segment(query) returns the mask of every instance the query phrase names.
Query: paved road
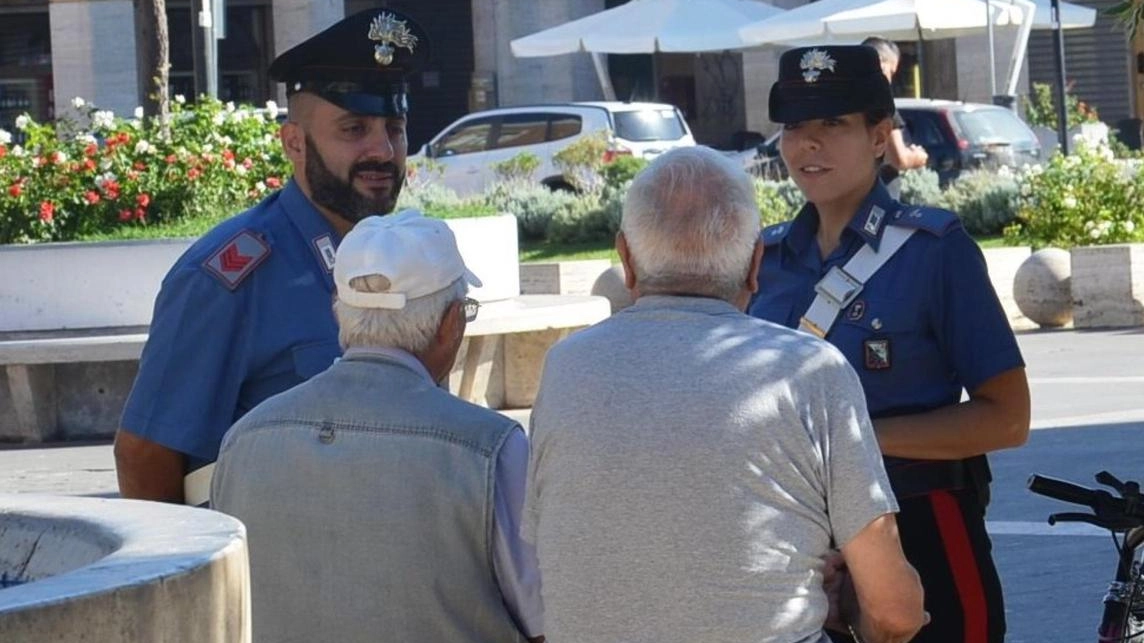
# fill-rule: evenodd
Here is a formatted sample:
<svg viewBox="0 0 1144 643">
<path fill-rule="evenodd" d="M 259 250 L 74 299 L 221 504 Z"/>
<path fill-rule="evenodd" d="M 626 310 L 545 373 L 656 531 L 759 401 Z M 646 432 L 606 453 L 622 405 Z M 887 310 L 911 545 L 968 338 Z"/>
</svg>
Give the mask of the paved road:
<svg viewBox="0 0 1144 643">
<path fill-rule="evenodd" d="M 993 456 L 994 481 L 989 518 L 997 558 L 1008 600 L 1009 643 L 1075 643 L 1093 640 L 1101 599 L 1116 562 L 1109 537 L 1077 526 L 1050 528 L 1044 521 L 1050 512 L 1062 510 L 1054 502 L 1030 494 L 1023 485 L 1034 471 L 1090 484 L 1094 473 L 1105 468 L 1122 477 L 1144 479 L 1144 330 L 1089 332 L 1065 331 L 1026 333 L 1019 337 L 1028 364 L 1033 398 L 1034 432 L 1027 446 Z M 110 447 L 104 444 L 53 448 L 0 450 L 0 491 L 98 495 L 115 495 L 115 480 Z"/>
</svg>

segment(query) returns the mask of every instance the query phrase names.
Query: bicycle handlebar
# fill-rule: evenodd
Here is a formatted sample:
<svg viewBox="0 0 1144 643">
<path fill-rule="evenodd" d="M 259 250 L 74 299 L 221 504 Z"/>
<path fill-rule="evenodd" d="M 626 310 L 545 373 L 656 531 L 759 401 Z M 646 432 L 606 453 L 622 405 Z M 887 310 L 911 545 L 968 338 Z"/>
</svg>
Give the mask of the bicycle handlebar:
<svg viewBox="0 0 1144 643">
<path fill-rule="evenodd" d="M 1034 474 L 1029 479 L 1027 485 L 1032 492 L 1066 502 L 1096 508 L 1097 498 L 1100 492 L 1058 479 Z"/>
</svg>

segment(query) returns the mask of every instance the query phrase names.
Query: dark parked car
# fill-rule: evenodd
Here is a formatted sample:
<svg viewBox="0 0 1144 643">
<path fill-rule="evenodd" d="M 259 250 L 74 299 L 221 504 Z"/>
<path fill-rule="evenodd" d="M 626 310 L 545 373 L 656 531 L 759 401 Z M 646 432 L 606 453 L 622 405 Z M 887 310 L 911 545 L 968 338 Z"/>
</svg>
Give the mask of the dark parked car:
<svg viewBox="0 0 1144 643">
<path fill-rule="evenodd" d="M 931 99 L 899 99 L 895 101 L 899 112 L 908 127 L 904 135 L 906 143 L 922 145 L 929 156 L 928 167 L 938 173 L 943 187 L 963 170 L 1003 166 L 1016 167 L 1040 162 L 1043 158 L 1041 146 L 1033 130 L 1011 110 L 994 105 Z M 770 179 L 782 179 L 788 175 L 778 152 L 779 133 L 775 133 L 756 147 L 756 155 L 745 164 L 757 176 Z"/>
<path fill-rule="evenodd" d="M 907 126 L 906 141 L 924 147 L 929 156 L 928 167 L 937 172 L 943 185 L 955 178 L 964 170 L 1004 166 L 1015 167 L 1042 161 L 1042 147 L 1032 129 L 1011 110 L 994 105 L 929 99 L 896 99 L 896 105 Z"/>
</svg>

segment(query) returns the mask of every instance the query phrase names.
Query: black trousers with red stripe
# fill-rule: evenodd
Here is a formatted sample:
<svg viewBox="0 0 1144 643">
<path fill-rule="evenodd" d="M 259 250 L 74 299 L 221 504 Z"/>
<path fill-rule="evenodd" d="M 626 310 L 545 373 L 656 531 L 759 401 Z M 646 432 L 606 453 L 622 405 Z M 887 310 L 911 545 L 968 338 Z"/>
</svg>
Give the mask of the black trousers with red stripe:
<svg viewBox="0 0 1144 643">
<path fill-rule="evenodd" d="M 897 519 L 905 556 L 918 572 L 925 591 L 925 609 L 931 614 L 931 622 L 913 639 L 913 643 L 1003 643 L 1006 629 L 1001 584 L 992 559 L 991 544 L 985 529 L 984 510 L 975 493 L 970 490 L 933 492 L 899 501 L 900 509 Z M 849 637 L 830 632 L 835 643 L 849 642 Z"/>
</svg>

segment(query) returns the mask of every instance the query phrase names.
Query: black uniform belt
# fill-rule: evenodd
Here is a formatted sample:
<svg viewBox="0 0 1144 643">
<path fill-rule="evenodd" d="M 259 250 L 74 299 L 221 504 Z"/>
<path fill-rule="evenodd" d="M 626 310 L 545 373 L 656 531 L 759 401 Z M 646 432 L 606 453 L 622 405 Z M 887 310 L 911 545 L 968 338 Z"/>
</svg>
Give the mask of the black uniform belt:
<svg viewBox="0 0 1144 643">
<path fill-rule="evenodd" d="M 972 487 L 974 483 L 965 460 L 909 460 L 898 461 L 887 467 L 887 473 L 896 498 L 900 500 L 941 490 L 958 490 Z"/>
</svg>

